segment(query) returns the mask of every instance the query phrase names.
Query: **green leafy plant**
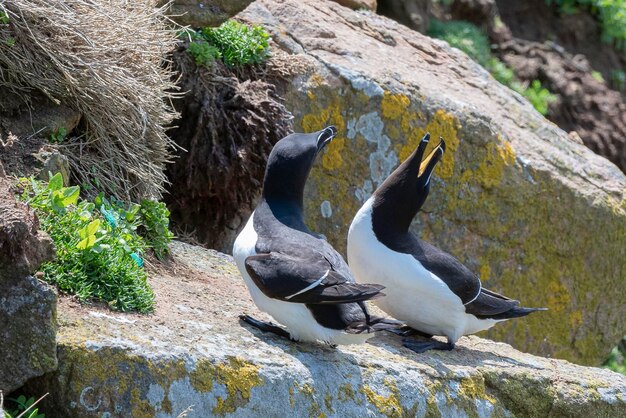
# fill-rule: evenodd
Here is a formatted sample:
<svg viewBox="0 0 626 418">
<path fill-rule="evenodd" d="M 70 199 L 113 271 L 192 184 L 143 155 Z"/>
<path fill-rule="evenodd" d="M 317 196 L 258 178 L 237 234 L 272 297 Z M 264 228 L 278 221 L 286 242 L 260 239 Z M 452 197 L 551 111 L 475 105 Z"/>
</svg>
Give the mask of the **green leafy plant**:
<svg viewBox="0 0 626 418">
<path fill-rule="evenodd" d="M 0 11 L 0 24 L 8 24 L 10 21 L 10 19 L 8 15 L 5 11 Z"/>
<path fill-rule="evenodd" d="M 67 128 L 61 127 L 56 130 L 50 134 L 49 142 L 52 143 L 60 143 L 64 141 L 67 136 L 68 133 L 66 129 Z"/>
<path fill-rule="evenodd" d="M 603 82 L 605 81 L 601 73 L 597 71 L 592 71 L 591 74 L 593 78 L 597 81 L 601 83 L 605 83 Z"/>
<path fill-rule="evenodd" d="M 617 346 L 613 348 L 608 358 L 604 364 L 604 367 L 619 373 L 626 375 L 626 337 L 626 335 Z"/>
<path fill-rule="evenodd" d="M 250 27 L 230 19 L 217 28 L 207 27 L 197 32 L 188 30 L 181 34 L 190 38 L 188 51 L 194 58 L 198 65 L 210 65 L 217 59 L 221 59 L 227 67 L 238 67 L 253 64 L 263 63 L 270 55 L 269 42 L 270 37 L 266 30 L 259 26 Z"/>
<path fill-rule="evenodd" d="M 5 417 L 1 418 L 45 418 L 44 414 L 39 412 L 38 408 L 35 408 L 35 406 L 43 397 L 37 400 L 33 397 L 27 398 L 23 395 L 18 396 L 20 397 L 14 398 L 8 398 L 9 403 L 14 404 L 10 408 L 5 411 Z M 2 412 L 2 408 L 0 408 L 0 413 Z"/>
<path fill-rule="evenodd" d="M 199 39 L 191 42 L 188 47 L 187 51 L 194 57 L 197 66 L 205 66 L 210 67 L 216 60 L 221 58 L 220 51 L 216 47 L 201 39 Z"/>
<path fill-rule="evenodd" d="M 157 258 L 162 259 L 169 253 L 169 244 L 173 238 L 173 234 L 169 229 L 169 217 L 170 213 L 165 204 L 162 202 L 147 200 L 142 200 L 139 211 L 142 221 L 141 226 L 142 234 L 154 252 Z"/>
<path fill-rule="evenodd" d="M 619 91 L 624 91 L 626 88 L 626 72 L 622 70 L 613 70 L 611 73 L 611 81 L 614 88 Z"/>
<path fill-rule="evenodd" d="M 471 23 L 464 21 L 440 21 L 434 18 L 430 23 L 428 32 L 429 36 L 444 40 L 452 46 L 457 48 L 464 52 L 486 69 L 492 57 L 490 47 L 487 36 L 476 26 Z"/>
<path fill-rule="evenodd" d="M 129 204 L 113 199 L 109 200 L 100 195 L 92 202 L 79 199 L 80 190 L 78 186 L 64 187 L 61 175 L 57 173 L 46 183 L 31 179 L 21 179 L 22 198 L 35 210 L 41 222 L 42 229 L 50 235 L 56 246 L 56 259 L 41 266 L 45 280 L 58 286 L 60 290 L 76 295 L 82 301 L 95 299 L 106 301 L 112 308 L 124 311 L 133 310 L 146 313 L 153 309 L 154 295 L 147 283 L 142 255 L 150 245 L 136 232 L 144 220 L 139 213 L 141 205 Z M 159 252 L 165 251 L 160 242 Z"/>
<path fill-rule="evenodd" d="M 549 4 L 556 4 L 561 12 L 569 14 L 577 13 L 581 10 L 588 10 L 599 22 L 602 29 L 602 40 L 608 43 L 612 43 L 619 49 L 626 50 L 626 0 L 545 0 Z"/>
<path fill-rule="evenodd" d="M 487 36 L 476 26 L 471 23 L 463 21 L 450 21 L 444 22 L 434 19 L 431 22 L 428 35 L 447 41 L 450 45 L 463 51 L 475 61 L 489 71 L 496 80 L 527 98 L 535 108 L 543 115 L 547 115 L 549 103 L 557 99 L 548 89 L 544 88 L 539 80 L 534 80 L 528 85 L 521 82 L 516 78 L 514 72 L 501 61 L 492 55 Z"/>
</svg>

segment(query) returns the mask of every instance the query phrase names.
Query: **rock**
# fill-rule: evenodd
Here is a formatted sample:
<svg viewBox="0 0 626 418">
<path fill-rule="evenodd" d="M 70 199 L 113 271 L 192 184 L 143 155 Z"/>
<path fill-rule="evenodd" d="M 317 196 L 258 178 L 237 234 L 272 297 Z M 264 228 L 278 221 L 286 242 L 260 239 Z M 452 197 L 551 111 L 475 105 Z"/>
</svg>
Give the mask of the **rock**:
<svg viewBox="0 0 626 418">
<path fill-rule="evenodd" d="M 626 177 L 610 162 L 569 139 L 566 133 L 542 117 L 525 99 L 500 84 L 464 54 L 441 41 L 430 39 L 382 16 L 352 12 L 331 2 L 258 0 L 237 17 L 267 27 L 276 43 L 292 54 L 303 54 L 315 60 L 314 70 L 286 88 L 286 106 L 294 115 L 294 130 L 312 131 L 333 123 L 341 133 L 325 151 L 311 174 L 306 192 L 305 209 L 311 229 L 324 233 L 335 247 L 344 252 L 348 227 L 354 214 L 369 195 L 414 148 L 427 130 L 435 137 L 444 136 L 449 147 L 434 177 L 427 205 L 415 221 L 414 230 L 429 241 L 456 256 L 480 276 L 488 288 L 520 299 L 524 305 L 547 307 L 551 310 L 496 326 L 485 335 L 506 342 L 521 350 L 599 366 L 626 330 L 626 255 Z"/>
<path fill-rule="evenodd" d="M 393 19 L 402 24 L 425 34 L 429 26 L 429 20 L 432 7 L 432 0 L 379 0 L 378 13 Z"/>
<path fill-rule="evenodd" d="M 358 10 L 370 10 L 375 12 L 377 8 L 377 0 L 333 0 L 342 5 L 351 9 Z"/>
<path fill-rule="evenodd" d="M 241 11 L 254 0 L 173 0 L 168 11 L 168 15 L 177 23 L 184 26 L 190 26 L 196 28 L 211 26 L 218 26 L 222 23 Z M 159 1 L 160 6 L 168 3 L 168 0 Z"/>
<path fill-rule="evenodd" d="M 113 312 L 94 306 L 81 306 L 67 298 L 61 298 L 59 309 L 59 369 L 29 384 L 26 390 L 35 395 L 50 392 L 42 409 L 48 418 L 78 416 L 83 418 L 146 416 L 161 418 L 176 417 L 191 405 L 193 411 L 186 417 L 227 416 L 246 417 L 317 416 L 412 416 L 574 416 L 595 417 L 622 416 L 626 411 L 626 377 L 607 370 L 577 366 L 565 361 L 541 358 L 516 351 L 507 344 L 491 342 L 477 337 L 462 338 L 454 351 L 417 355 L 401 346 L 398 338 L 389 334 L 381 335 L 360 346 L 341 346 L 336 349 L 310 344 L 290 342 L 252 329 L 238 322 L 238 315 L 245 312 L 262 319 L 269 319 L 256 310 L 230 256 L 175 241 L 172 245 L 172 265 L 155 267 L 150 274 L 157 300 L 155 314 L 148 316 Z"/>
<path fill-rule="evenodd" d="M 64 104 L 56 104 L 39 92 L 31 91 L 28 96 L 30 101 L 26 101 L 23 96 L 6 88 L 0 87 L 0 136 L 6 136 L 10 133 L 18 137 L 38 136 L 49 139 L 51 135 L 58 135 L 64 132 L 66 136 L 75 129 L 80 121 L 81 113 Z"/>
<path fill-rule="evenodd" d="M 54 370 L 57 366 L 55 337 L 56 319 L 56 295 L 50 287 L 31 276 L 42 262 L 54 258 L 54 249 L 50 238 L 38 230 L 38 222 L 35 216 L 24 204 L 16 202 L 9 188 L 9 181 L 5 178 L 0 178 L 0 338 L 2 350 L 0 352 L 0 391 L 8 393 L 24 384 L 26 380 Z"/>
<path fill-rule="evenodd" d="M 70 185 L 70 170 L 68 158 L 55 149 L 50 151 L 41 151 L 32 155 L 41 165 L 38 176 L 36 177 L 47 182 L 50 178 L 50 174 L 54 175 L 59 172 L 62 176 L 64 185 Z"/>
</svg>

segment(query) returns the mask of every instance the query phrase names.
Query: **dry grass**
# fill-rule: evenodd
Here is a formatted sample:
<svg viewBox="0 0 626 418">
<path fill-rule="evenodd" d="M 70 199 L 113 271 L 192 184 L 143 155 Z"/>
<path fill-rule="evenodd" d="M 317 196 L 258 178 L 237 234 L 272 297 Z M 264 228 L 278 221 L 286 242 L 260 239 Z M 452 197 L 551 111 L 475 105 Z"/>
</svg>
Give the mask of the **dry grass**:
<svg viewBox="0 0 626 418">
<path fill-rule="evenodd" d="M 174 88 L 171 68 L 164 63 L 164 58 L 176 45 L 175 34 L 163 13 L 168 4 L 157 9 L 157 0 L 14 0 L 8 1 L 0 0 L 0 12 L 4 11 L 9 17 L 9 24 L 0 24 L 0 84 L 27 94 L 31 90 L 39 90 L 56 103 L 64 103 L 82 113 L 79 135 L 70 136 L 61 146 L 61 150 L 70 160 L 74 178 L 80 184 L 90 184 L 100 191 L 104 190 L 120 198 L 136 200 L 148 197 L 160 197 L 165 182 L 164 167 L 175 144 L 165 135 L 165 129 L 176 117 L 170 102 Z"/>
</svg>

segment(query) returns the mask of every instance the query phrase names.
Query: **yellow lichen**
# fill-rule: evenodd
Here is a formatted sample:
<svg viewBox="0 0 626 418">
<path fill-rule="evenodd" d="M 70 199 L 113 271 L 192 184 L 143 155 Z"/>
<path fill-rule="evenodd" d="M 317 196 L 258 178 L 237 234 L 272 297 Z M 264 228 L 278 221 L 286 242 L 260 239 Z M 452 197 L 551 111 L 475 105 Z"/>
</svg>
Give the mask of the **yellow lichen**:
<svg viewBox="0 0 626 418">
<path fill-rule="evenodd" d="M 504 171 L 504 167 L 513 164 L 515 161 L 515 153 L 510 145 L 507 141 L 503 141 L 502 145 L 491 142 L 486 145 L 486 156 L 484 160 L 482 160 L 476 171 L 475 176 L 476 180 L 486 188 L 491 188 L 501 183 Z"/>
<path fill-rule="evenodd" d="M 481 281 L 488 281 L 490 277 L 491 273 L 491 271 L 490 267 L 488 263 L 483 263 L 480 268 L 479 273 L 479 274 Z"/>
<path fill-rule="evenodd" d="M 459 394 L 468 398 L 475 399 L 481 399 L 486 400 L 493 404 L 496 404 L 496 399 L 488 394 L 486 393 L 485 386 L 484 378 L 479 375 L 475 375 L 470 377 L 464 378 L 461 379 L 460 384 Z"/>
<path fill-rule="evenodd" d="M 190 383 L 195 390 L 202 393 L 212 391 L 215 383 L 226 386 L 227 396 L 225 399 L 221 397 L 217 397 L 217 405 L 213 410 L 213 414 L 222 415 L 233 412 L 239 407 L 247 403 L 250 399 L 252 387 L 262 385 L 262 380 L 258 373 L 258 367 L 252 363 L 233 356 L 228 362 L 215 364 L 208 361 L 199 361 L 196 365 L 195 369 L 190 373 Z"/>
<path fill-rule="evenodd" d="M 340 385 L 338 389 L 338 399 L 345 402 L 345 401 L 354 400 L 355 393 L 352 387 L 349 383 L 345 383 L 345 384 Z"/>
<path fill-rule="evenodd" d="M 406 110 L 410 104 L 410 100 L 407 95 L 401 94 L 394 94 L 386 91 L 383 96 L 381 104 L 381 108 L 384 119 L 385 118 L 394 120 L 400 118 Z"/>
<path fill-rule="evenodd" d="M 327 126 L 334 125 L 338 130 L 338 134 L 335 138 L 332 143 L 327 146 L 326 151 L 322 157 L 322 164 L 325 169 L 330 170 L 335 170 L 343 167 L 343 161 L 341 153 L 345 145 L 345 121 L 341 113 L 339 103 L 336 99 L 327 107 L 318 110 L 317 112 L 304 115 L 302 119 L 302 127 L 305 132 L 313 132 L 322 129 Z"/>
<path fill-rule="evenodd" d="M 548 306 L 552 311 L 557 312 L 561 312 L 569 306 L 571 299 L 567 288 L 557 281 L 551 281 L 548 285 L 546 290 L 549 296 L 547 300 Z"/>
<path fill-rule="evenodd" d="M 454 169 L 455 154 L 459 146 L 460 142 L 458 136 L 459 123 L 454 116 L 441 109 L 436 112 L 425 128 L 401 130 L 406 139 L 406 143 L 397 142 L 398 154 L 400 161 L 404 161 L 415 149 L 424 135 L 429 132 L 432 139 L 427 148 L 426 152 L 429 152 L 433 147 L 437 145 L 440 137 L 446 141 L 446 151 L 442 159 L 435 170 L 436 175 L 444 179 L 448 179 L 452 176 Z"/>
<path fill-rule="evenodd" d="M 262 384 L 262 380 L 258 373 L 259 368 L 253 363 L 234 357 L 226 363 L 220 363 L 215 366 L 215 376 L 218 383 L 226 386 L 227 394 L 226 400 L 218 396 L 216 406 L 213 410 L 213 413 L 222 415 L 235 412 L 236 409 L 249 401 L 252 388 Z"/>
<path fill-rule="evenodd" d="M 390 394 L 387 396 L 381 395 L 375 392 L 372 388 L 364 384 L 360 391 L 365 395 L 368 402 L 375 406 L 379 412 L 389 418 L 398 418 L 403 416 L 403 411 L 399 397 L 399 391 L 395 385 L 385 382 L 390 390 Z"/>
<path fill-rule="evenodd" d="M 213 380 L 215 377 L 215 366 L 211 363 L 207 361 L 199 361 L 196 365 L 195 369 L 189 373 L 190 382 L 193 388 L 197 391 L 202 393 L 209 392 L 213 390 Z"/>
</svg>

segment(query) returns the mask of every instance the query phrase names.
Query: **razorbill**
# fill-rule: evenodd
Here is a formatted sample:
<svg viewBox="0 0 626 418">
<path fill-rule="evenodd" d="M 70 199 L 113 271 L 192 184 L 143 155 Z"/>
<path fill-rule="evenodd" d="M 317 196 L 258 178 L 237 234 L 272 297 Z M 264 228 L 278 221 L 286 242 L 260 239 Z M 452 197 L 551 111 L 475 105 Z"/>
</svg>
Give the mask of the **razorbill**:
<svg viewBox="0 0 626 418">
<path fill-rule="evenodd" d="M 373 335 L 374 331 L 397 327 L 396 321 L 370 316 L 363 301 L 382 296 L 384 286 L 356 283 L 345 261 L 322 236 L 312 233 L 305 224 L 303 217 L 303 202 L 304 186 L 316 156 L 322 148 L 334 138 L 337 130 L 332 126 L 318 132 L 307 134 L 292 134 L 280 140 L 270 152 L 266 169 L 261 200 L 234 243 L 233 254 L 237 266 L 257 307 L 285 326 L 287 330 L 271 323 L 259 321 L 246 315 L 240 316 L 243 321 L 264 331 L 268 331 L 296 341 L 320 341 L 332 345 L 361 343 Z"/>
<path fill-rule="evenodd" d="M 430 136 L 426 134 L 414 152 L 394 171 L 362 206 L 351 223 L 348 235 L 348 263 L 358 282 L 376 283 L 385 286 L 386 296 L 374 301 L 384 312 L 407 323 L 409 327 L 401 335 L 419 334 L 428 337 L 435 335 L 447 337 L 447 344 L 434 340 L 420 342 L 410 339 L 404 339 L 404 345 L 417 352 L 433 349 L 450 350 L 461 336 L 488 329 L 498 322 L 527 315 L 532 312 L 545 309 L 519 307 L 519 302 L 483 288 L 480 279 L 454 257 L 409 233 L 409 226 L 426 199 L 429 191 L 432 172 L 445 151 L 444 139 L 423 159 Z"/>
</svg>

